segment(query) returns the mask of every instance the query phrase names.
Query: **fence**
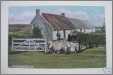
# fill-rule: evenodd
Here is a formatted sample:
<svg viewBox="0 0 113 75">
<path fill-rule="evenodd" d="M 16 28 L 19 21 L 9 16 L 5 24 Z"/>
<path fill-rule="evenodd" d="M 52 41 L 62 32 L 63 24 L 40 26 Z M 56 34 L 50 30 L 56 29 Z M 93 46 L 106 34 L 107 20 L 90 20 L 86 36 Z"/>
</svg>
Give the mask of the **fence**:
<svg viewBox="0 0 113 75">
<path fill-rule="evenodd" d="M 47 43 L 45 39 L 32 39 L 34 38 L 28 39 L 23 39 L 25 38 L 21 39 L 23 38 L 19 39 L 13 39 L 12 42 L 12 50 L 19 51 L 46 51 L 47 45 Z"/>
</svg>

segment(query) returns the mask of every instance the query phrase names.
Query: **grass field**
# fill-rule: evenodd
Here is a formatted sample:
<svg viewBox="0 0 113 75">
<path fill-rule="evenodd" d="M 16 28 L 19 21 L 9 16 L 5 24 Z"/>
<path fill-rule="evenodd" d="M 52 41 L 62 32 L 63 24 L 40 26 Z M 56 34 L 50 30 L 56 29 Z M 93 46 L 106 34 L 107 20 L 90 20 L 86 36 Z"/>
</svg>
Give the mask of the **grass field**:
<svg viewBox="0 0 113 75">
<path fill-rule="evenodd" d="M 88 49 L 78 54 L 78 56 L 75 54 L 45 54 L 42 52 L 43 53 L 39 52 L 21 52 L 20 54 L 20 52 L 9 54 L 8 64 L 11 65 L 31 65 L 35 68 L 100 68 L 105 67 L 106 62 L 106 58 L 105 54 L 106 56 L 105 52 L 106 53 L 104 48 L 91 48 L 93 49 Z"/>
</svg>

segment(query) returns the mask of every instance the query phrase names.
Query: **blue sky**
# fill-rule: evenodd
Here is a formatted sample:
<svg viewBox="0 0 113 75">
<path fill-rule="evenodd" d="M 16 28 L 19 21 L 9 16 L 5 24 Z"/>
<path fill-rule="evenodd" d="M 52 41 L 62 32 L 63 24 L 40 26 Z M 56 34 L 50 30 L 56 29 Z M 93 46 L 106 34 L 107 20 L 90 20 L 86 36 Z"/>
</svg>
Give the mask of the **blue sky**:
<svg viewBox="0 0 113 75">
<path fill-rule="evenodd" d="M 9 10 L 9 23 L 30 23 L 33 18 L 34 17 L 36 13 L 35 14 L 36 9 L 40 9 L 41 14 L 42 12 L 47 13 L 58 14 L 65 13 L 66 16 L 72 18 L 77 18 L 83 20 L 87 20 L 93 25 L 101 25 L 104 21 L 104 7 L 100 6 L 74 6 L 70 5 L 72 6 L 32 6 L 16 7 L 10 7 Z"/>
</svg>

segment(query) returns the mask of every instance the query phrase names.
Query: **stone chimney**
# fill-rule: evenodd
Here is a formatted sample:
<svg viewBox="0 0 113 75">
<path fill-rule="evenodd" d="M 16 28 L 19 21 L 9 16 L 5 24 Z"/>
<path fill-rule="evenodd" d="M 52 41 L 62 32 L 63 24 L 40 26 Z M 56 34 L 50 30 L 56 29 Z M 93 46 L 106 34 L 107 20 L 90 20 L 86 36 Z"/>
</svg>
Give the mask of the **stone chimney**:
<svg viewBox="0 0 113 75">
<path fill-rule="evenodd" d="M 40 9 L 36 9 L 36 16 L 40 15 Z"/>
<path fill-rule="evenodd" d="M 65 16 L 65 13 L 61 13 L 62 16 Z"/>
</svg>

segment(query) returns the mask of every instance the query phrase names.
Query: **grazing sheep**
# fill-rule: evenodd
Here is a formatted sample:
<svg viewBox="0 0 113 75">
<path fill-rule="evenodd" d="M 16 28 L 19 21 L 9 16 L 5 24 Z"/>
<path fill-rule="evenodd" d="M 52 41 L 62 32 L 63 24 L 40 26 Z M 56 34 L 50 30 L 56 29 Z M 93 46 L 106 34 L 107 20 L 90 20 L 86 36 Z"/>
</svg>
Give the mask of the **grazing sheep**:
<svg viewBox="0 0 113 75">
<path fill-rule="evenodd" d="M 56 53 L 62 53 L 64 50 L 64 42 L 62 41 L 57 41 L 53 42 L 53 47 Z"/>
<path fill-rule="evenodd" d="M 48 49 L 47 53 L 48 52 L 49 53 L 53 53 L 54 52 L 53 43 L 52 41 L 48 41 L 47 45 Z"/>
<path fill-rule="evenodd" d="M 68 53 L 72 52 L 77 53 L 78 52 L 76 44 L 72 42 L 69 42 L 61 40 L 59 41 L 49 41 L 48 44 L 48 49 L 49 51 L 47 52 L 54 53 L 64 53 L 64 52 Z"/>
</svg>

